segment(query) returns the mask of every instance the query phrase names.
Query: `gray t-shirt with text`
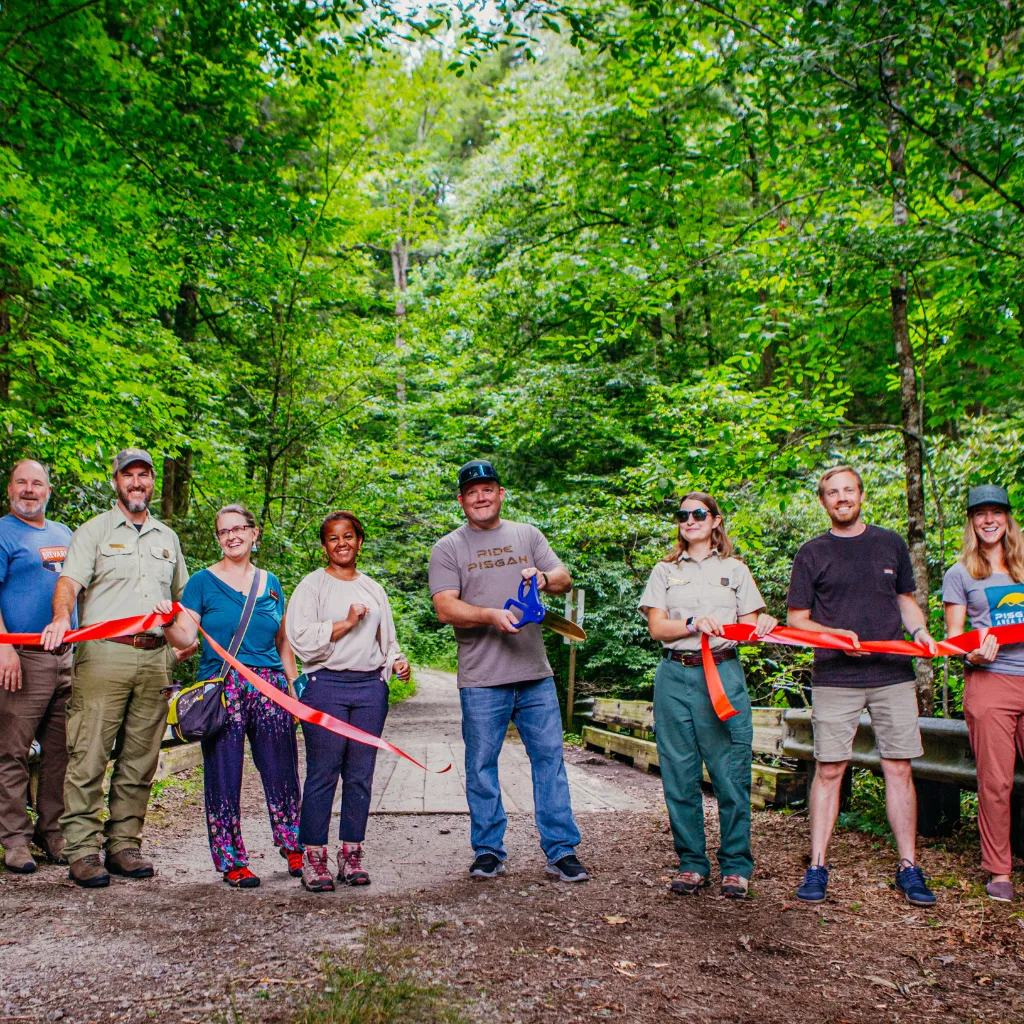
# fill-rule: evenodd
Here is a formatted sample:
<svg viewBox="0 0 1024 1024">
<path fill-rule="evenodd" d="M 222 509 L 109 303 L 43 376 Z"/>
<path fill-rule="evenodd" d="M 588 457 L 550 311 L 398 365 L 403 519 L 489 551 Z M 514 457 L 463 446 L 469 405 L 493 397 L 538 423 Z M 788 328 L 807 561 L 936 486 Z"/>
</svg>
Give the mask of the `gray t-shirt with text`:
<svg viewBox="0 0 1024 1024">
<path fill-rule="evenodd" d="M 945 574 L 943 581 L 942 600 L 946 603 L 965 606 L 972 629 L 1024 623 L 1024 583 L 1015 583 L 1007 573 L 994 573 L 982 579 L 974 579 L 961 562 L 957 561 Z M 1024 676 L 1024 643 L 1001 646 L 994 663 L 968 666 L 972 669 L 1004 674 Z"/>
<path fill-rule="evenodd" d="M 431 596 L 444 591 L 456 591 L 463 601 L 478 607 L 502 608 L 508 598 L 517 596 L 522 570 L 531 566 L 548 573 L 563 567 L 542 533 L 531 525 L 502 520 L 494 530 L 479 530 L 465 524 L 442 538 L 433 546 L 429 567 L 429 585 Z M 458 684 L 459 688 L 503 685 L 542 679 L 553 674 L 546 655 L 540 624 L 528 624 L 515 634 L 506 634 L 491 626 L 454 630 L 458 646 Z"/>
</svg>

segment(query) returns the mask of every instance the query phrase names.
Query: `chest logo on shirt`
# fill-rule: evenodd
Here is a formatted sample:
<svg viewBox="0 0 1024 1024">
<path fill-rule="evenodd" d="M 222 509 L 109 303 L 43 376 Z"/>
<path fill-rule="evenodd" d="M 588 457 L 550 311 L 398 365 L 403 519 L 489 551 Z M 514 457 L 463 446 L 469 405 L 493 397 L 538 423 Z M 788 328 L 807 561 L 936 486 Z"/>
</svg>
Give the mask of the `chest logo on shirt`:
<svg viewBox="0 0 1024 1024">
<path fill-rule="evenodd" d="M 467 571 L 490 569 L 530 564 L 526 555 L 518 556 L 512 553 L 512 544 L 507 546 L 488 549 L 481 549 L 476 552 L 476 561 L 469 563 Z"/>
<path fill-rule="evenodd" d="M 62 571 L 63 563 L 66 558 L 67 552 L 67 546 L 39 547 L 39 552 L 43 568 L 51 572 L 58 574 Z"/>
<path fill-rule="evenodd" d="M 986 588 L 985 592 L 989 605 L 992 626 L 998 626 L 1024 623 L 1024 584 L 1011 584 L 1013 585 Z"/>
</svg>

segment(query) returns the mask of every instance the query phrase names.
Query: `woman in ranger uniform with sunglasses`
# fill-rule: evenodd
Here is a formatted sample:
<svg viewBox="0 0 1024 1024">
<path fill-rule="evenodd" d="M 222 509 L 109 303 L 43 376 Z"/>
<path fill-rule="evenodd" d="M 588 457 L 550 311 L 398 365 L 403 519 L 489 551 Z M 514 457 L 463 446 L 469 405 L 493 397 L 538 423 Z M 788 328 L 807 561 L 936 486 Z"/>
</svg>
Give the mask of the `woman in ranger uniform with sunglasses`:
<svg viewBox="0 0 1024 1024">
<path fill-rule="evenodd" d="M 777 620 L 764 613 L 765 604 L 746 565 L 734 555 L 716 500 L 704 492 L 686 493 L 676 514 L 679 525 L 675 547 L 654 568 L 638 606 L 646 617 L 651 637 L 663 644 L 663 658 L 655 677 L 654 713 L 661 774 L 680 868 L 670 890 L 681 895 L 695 895 L 709 885 L 710 864 L 707 857 L 702 794 L 702 765 L 706 765 L 719 806 L 721 841 L 717 856 L 722 878 L 722 896 L 745 899 L 753 867 L 750 843 L 750 800 L 753 724 L 743 671 L 735 651 L 735 642 L 724 640 L 722 626 L 738 622 L 752 624 L 760 638 L 777 626 Z M 723 722 L 713 708 L 701 660 L 701 634 L 707 634 L 728 700 L 739 713 Z"/>
</svg>

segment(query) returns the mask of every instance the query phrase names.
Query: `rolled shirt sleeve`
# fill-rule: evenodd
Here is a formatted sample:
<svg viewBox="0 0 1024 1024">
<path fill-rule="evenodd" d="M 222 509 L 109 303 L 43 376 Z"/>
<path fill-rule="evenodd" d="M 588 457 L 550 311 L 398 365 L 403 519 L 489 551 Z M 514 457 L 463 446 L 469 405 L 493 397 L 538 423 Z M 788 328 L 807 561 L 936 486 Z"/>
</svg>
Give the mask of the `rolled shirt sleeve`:
<svg viewBox="0 0 1024 1024">
<path fill-rule="evenodd" d="M 84 588 L 88 588 L 94 577 L 101 527 L 97 528 L 97 517 L 84 524 L 74 532 L 70 541 L 60 576 L 69 578 Z"/>
<path fill-rule="evenodd" d="M 333 621 L 322 621 L 317 592 L 310 581 L 310 577 L 305 577 L 296 587 L 288 604 L 285 619 L 287 636 L 293 651 L 304 664 L 327 660 L 332 648 L 331 636 L 333 629 Z"/>
<path fill-rule="evenodd" d="M 639 610 L 644 613 L 653 608 L 668 611 L 666 578 L 663 567 L 665 563 L 658 563 L 653 569 L 638 603 Z"/>
<path fill-rule="evenodd" d="M 735 588 L 737 605 L 737 615 L 741 616 L 760 611 L 765 608 L 766 604 L 755 583 L 748 567 L 740 562 L 740 567 L 737 571 L 737 584 Z"/>
</svg>

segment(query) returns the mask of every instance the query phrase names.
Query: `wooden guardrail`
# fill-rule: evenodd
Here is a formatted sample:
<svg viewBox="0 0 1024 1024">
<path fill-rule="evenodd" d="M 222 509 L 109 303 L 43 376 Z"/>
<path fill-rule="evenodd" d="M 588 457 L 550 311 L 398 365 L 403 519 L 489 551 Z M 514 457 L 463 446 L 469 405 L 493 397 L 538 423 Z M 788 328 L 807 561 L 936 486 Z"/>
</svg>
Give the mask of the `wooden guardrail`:
<svg viewBox="0 0 1024 1024">
<path fill-rule="evenodd" d="M 631 760 L 634 766 L 646 771 L 660 766 L 654 731 L 653 705 L 649 702 L 616 700 L 612 698 L 592 698 L 576 703 L 577 713 L 588 721 L 581 732 L 585 747 Z M 807 788 L 807 772 L 787 767 L 755 762 L 752 768 L 752 784 L 751 801 L 755 808 L 794 806 L 805 801 Z M 782 709 L 756 708 L 754 712 L 754 751 L 770 759 L 782 756 Z"/>
<path fill-rule="evenodd" d="M 976 765 L 965 722 L 953 719 L 919 718 L 924 755 L 911 762 L 918 799 L 918 832 L 927 837 L 948 835 L 959 822 L 961 790 L 977 790 Z M 783 758 L 801 762 L 799 769 L 755 763 L 752 770 L 752 804 L 757 807 L 791 806 L 804 800 L 814 769 L 811 709 L 754 708 L 753 752 L 770 759 Z M 576 703 L 577 714 L 587 720 L 582 732 L 585 746 L 630 759 L 634 765 L 645 770 L 659 766 L 654 730 L 653 706 L 650 702 L 617 700 L 612 698 L 592 698 Z M 854 742 L 850 766 L 881 774 L 881 761 L 868 713 L 861 716 Z M 1012 843 L 1015 853 L 1024 856 L 1024 766 L 1018 758 L 1011 803 Z M 844 791 L 849 793 L 849 778 Z"/>
</svg>

